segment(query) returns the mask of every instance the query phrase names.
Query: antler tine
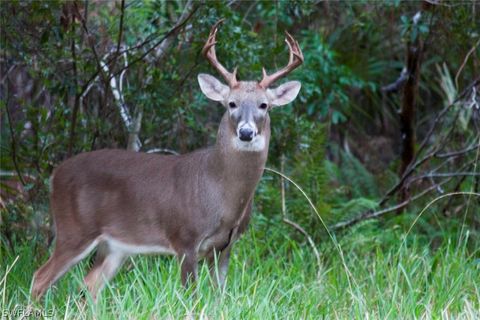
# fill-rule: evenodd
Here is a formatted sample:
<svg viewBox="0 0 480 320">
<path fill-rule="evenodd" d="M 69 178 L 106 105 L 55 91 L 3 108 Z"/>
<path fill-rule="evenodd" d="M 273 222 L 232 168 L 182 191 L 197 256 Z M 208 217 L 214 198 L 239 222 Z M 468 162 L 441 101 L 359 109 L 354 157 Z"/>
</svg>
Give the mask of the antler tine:
<svg viewBox="0 0 480 320">
<path fill-rule="evenodd" d="M 272 83 L 288 74 L 303 63 L 304 59 L 303 54 L 297 41 L 293 37 L 293 36 L 286 31 L 286 36 L 285 41 L 289 49 L 289 61 L 286 67 L 279 70 L 271 75 L 268 75 L 264 67 L 262 70 L 263 78 L 259 83 L 262 88 L 268 88 Z"/>
<path fill-rule="evenodd" d="M 232 88 L 238 85 L 238 82 L 236 78 L 236 74 L 237 68 L 234 69 L 233 73 L 228 71 L 218 60 L 216 54 L 215 47 L 216 43 L 216 34 L 218 30 L 218 26 L 226 19 L 221 19 L 213 25 L 208 38 L 202 50 L 202 53 L 210 63 L 223 77 L 231 88 Z"/>
</svg>

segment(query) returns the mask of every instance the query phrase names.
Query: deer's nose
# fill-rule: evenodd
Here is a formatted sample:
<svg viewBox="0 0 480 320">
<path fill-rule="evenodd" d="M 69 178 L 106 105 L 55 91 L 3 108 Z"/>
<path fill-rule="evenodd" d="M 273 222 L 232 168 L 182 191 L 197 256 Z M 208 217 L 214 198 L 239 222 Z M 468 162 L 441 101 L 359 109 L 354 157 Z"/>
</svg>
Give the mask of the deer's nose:
<svg viewBox="0 0 480 320">
<path fill-rule="evenodd" d="M 239 137 L 241 141 L 251 141 L 253 138 L 253 134 L 254 134 L 253 130 L 247 127 L 243 128 L 242 127 L 239 131 Z"/>
</svg>

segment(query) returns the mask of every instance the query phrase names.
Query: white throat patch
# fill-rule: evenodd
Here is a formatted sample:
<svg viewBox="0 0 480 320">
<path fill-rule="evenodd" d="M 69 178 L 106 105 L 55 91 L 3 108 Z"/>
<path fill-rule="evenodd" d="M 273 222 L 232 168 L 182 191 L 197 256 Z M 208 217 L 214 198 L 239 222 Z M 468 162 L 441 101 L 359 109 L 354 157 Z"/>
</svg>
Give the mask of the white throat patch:
<svg viewBox="0 0 480 320">
<path fill-rule="evenodd" d="M 264 150 L 265 146 L 265 137 L 262 135 L 256 135 L 253 139 L 252 141 L 242 141 L 236 136 L 232 137 L 232 142 L 233 148 L 239 151 L 247 151 L 256 152 Z"/>
</svg>

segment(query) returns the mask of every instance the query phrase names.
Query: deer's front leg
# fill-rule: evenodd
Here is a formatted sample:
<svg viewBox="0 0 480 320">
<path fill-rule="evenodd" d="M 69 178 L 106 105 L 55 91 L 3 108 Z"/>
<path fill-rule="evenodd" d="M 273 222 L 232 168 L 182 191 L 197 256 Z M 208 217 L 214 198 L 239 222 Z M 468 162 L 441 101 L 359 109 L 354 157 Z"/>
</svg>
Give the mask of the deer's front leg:
<svg viewBox="0 0 480 320">
<path fill-rule="evenodd" d="M 178 256 L 180 260 L 181 268 L 181 276 L 182 284 L 187 288 L 196 281 L 197 277 L 197 272 L 198 262 L 197 253 L 193 250 L 189 250 Z"/>
<path fill-rule="evenodd" d="M 217 284 L 219 288 L 223 290 L 225 285 L 225 281 L 228 271 L 230 256 L 231 251 L 234 243 L 237 237 L 238 227 L 232 229 L 229 235 L 228 242 L 226 246 L 219 251 L 213 249 L 208 257 L 208 260 L 210 268 L 210 274 L 215 284 Z"/>
<path fill-rule="evenodd" d="M 210 267 L 210 273 L 213 280 L 214 278 L 214 283 L 218 285 L 219 288 L 223 290 L 225 285 L 225 281 L 228 271 L 230 256 L 232 245 L 230 243 L 227 247 L 218 254 L 216 252 L 212 252 L 212 253 L 208 260 Z"/>
</svg>

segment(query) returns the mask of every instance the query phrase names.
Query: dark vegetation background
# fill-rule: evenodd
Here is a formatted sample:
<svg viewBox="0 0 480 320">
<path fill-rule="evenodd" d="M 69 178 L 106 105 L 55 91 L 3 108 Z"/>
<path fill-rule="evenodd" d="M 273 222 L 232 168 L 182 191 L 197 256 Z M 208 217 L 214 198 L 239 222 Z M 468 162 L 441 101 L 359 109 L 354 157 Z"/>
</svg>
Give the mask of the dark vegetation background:
<svg viewBox="0 0 480 320">
<path fill-rule="evenodd" d="M 300 80 L 303 86 L 298 99 L 290 105 L 271 112 L 273 130 L 268 166 L 283 172 L 299 184 L 310 198 L 328 227 L 340 238 L 348 232 L 350 246 L 368 253 L 375 245 L 388 246 L 396 235 L 407 231 L 426 205 L 436 199 L 422 214 L 412 229 L 419 239 L 433 248 L 452 235 L 467 234 L 472 249 L 478 248 L 480 223 L 479 170 L 480 117 L 479 76 L 480 6 L 475 2 L 414 2 L 234 1 L 215 2 L 179 1 L 86 1 L 14 1 L 1 3 L 1 103 L 1 246 L 13 252 L 19 244 L 28 243 L 36 247 L 36 259 L 44 259 L 53 235 L 48 209 L 48 178 L 54 167 L 67 158 L 82 152 L 104 148 L 128 148 L 145 152 L 182 153 L 213 144 L 223 108 L 202 96 L 195 75 L 205 72 L 218 76 L 201 55 L 201 49 L 212 25 L 221 18 L 227 19 L 219 30 L 217 52 L 219 59 L 231 69 L 238 65 L 240 79 L 260 79 L 262 65 L 271 71 L 285 64 L 289 56 L 283 34 L 286 29 L 299 41 L 305 57 L 304 65 L 287 78 Z M 266 172 L 257 192 L 254 224 L 264 224 L 265 236 L 285 221 L 295 223 L 284 229 L 302 245 L 308 245 L 306 235 L 316 243 L 327 239 L 326 230 L 301 193 L 273 172 Z"/>
</svg>

